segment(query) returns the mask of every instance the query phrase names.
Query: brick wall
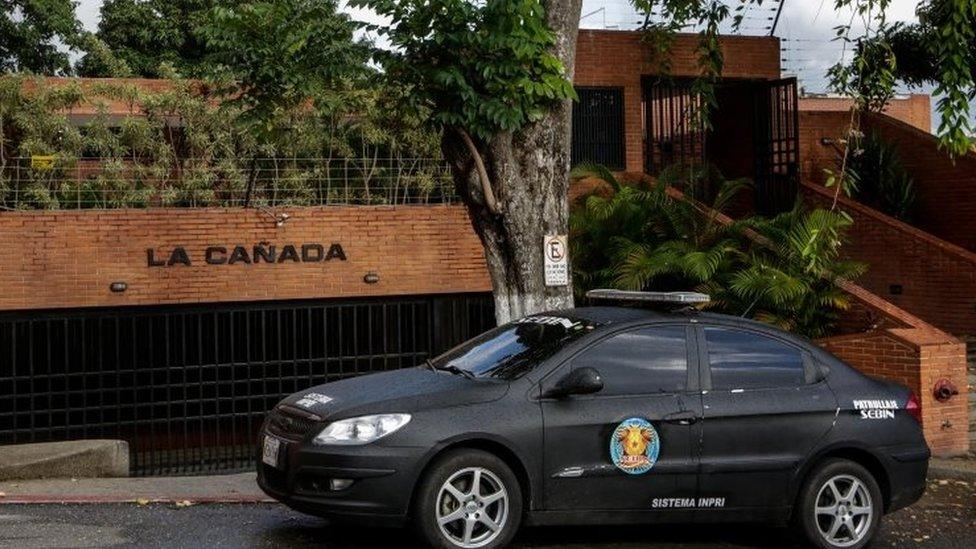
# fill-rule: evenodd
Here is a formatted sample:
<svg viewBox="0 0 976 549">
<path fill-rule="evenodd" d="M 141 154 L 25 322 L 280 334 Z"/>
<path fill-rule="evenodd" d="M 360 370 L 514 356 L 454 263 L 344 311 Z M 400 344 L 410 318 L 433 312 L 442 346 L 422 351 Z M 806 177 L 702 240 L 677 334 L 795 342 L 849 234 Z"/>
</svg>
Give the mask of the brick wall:
<svg viewBox="0 0 976 549">
<path fill-rule="evenodd" d="M 954 159 L 939 149 L 937 138 L 908 124 L 883 115 L 864 115 L 861 126 L 865 132 L 875 131 L 896 147 L 903 164 L 914 180 L 917 197 L 917 207 L 913 220 L 913 225 L 934 236 L 976 253 L 976 152 Z M 820 144 L 821 138 L 837 139 L 845 136 L 851 116 L 843 112 L 808 112 L 800 112 L 800 150 L 802 162 L 801 172 L 804 182 L 823 183 L 823 168 L 837 169 L 837 152 L 831 147 Z"/>
<path fill-rule="evenodd" d="M 821 144 L 821 139 L 830 139 L 836 141 L 845 137 L 851 118 L 849 112 L 823 111 L 805 111 L 801 110 L 798 114 L 799 134 L 799 149 L 801 164 L 801 181 L 822 184 L 825 178 L 823 170 L 828 169 L 836 170 L 838 166 L 838 152 L 833 146 Z"/>
<path fill-rule="evenodd" d="M 643 139 L 641 103 L 641 76 L 661 74 L 660 64 L 652 45 L 644 42 L 642 32 L 630 31 L 581 30 L 578 39 L 574 83 L 580 86 L 618 87 L 623 89 L 625 130 L 626 170 L 643 171 Z M 724 78 L 738 78 L 771 79 L 780 77 L 779 39 L 775 37 L 726 36 L 721 38 L 722 51 L 725 55 Z M 672 49 L 672 76 L 696 76 L 698 72 L 695 51 L 698 39 L 697 35 L 679 35 L 675 39 Z"/>
<path fill-rule="evenodd" d="M 261 211 L 236 209 L 179 209 L 0 212 L 0 232 L 5 240 L 0 249 L 0 310 L 151 304 L 471 292 L 490 291 L 481 245 L 462 206 L 433 206 L 284 208 L 291 218 L 280 228 Z M 937 379 L 946 375 L 965 388 L 965 354 L 961 343 L 923 321 L 855 285 L 844 287 L 858 302 L 844 326 L 859 333 L 822 343 L 864 371 L 894 379 L 913 387 L 924 400 L 926 437 L 940 454 L 958 453 L 965 448 L 965 399 L 958 397 L 946 404 L 934 403 L 930 389 Z M 341 243 L 346 259 L 304 262 L 289 260 L 273 264 L 238 261 L 233 264 L 206 264 L 205 249 L 216 246 L 228 249 L 212 258 L 219 261 L 228 260 L 235 246 L 241 245 L 251 259 L 254 244 L 274 245 L 280 259 L 285 245 L 294 245 L 300 260 L 302 244 L 323 244 L 323 253 L 334 243 Z M 155 259 L 167 262 L 174 248 L 183 247 L 192 265 L 148 266 L 147 250 L 152 249 Z M 128 283 L 127 292 L 112 293 L 108 286 L 117 280 Z M 380 282 L 371 285 L 363 282 L 366 272 L 377 272 Z M 947 419 L 952 427 L 941 427 Z"/>
<path fill-rule="evenodd" d="M 913 223 L 923 230 L 971 251 L 976 251 L 976 167 L 976 153 L 971 152 L 965 156 L 953 159 L 940 149 L 936 137 L 889 117 L 873 115 L 865 117 L 865 127 L 876 131 L 899 150 L 902 163 L 914 179 L 917 196 L 917 209 Z"/>
<path fill-rule="evenodd" d="M 922 408 L 922 425 L 926 439 L 934 454 L 940 456 L 964 455 L 969 449 L 968 424 L 968 404 L 965 391 L 967 377 L 965 344 L 855 284 L 845 284 L 845 289 L 856 301 L 851 314 L 857 315 L 866 310 L 872 311 L 877 327 L 868 331 L 818 340 L 820 345 L 865 374 L 906 385 L 919 396 Z M 962 392 L 946 402 L 938 402 L 934 397 L 933 390 L 936 382 L 943 378 L 951 380 Z"/>
<path fill-rule="evenodd" d="M 959 335 L 976 335 L 976 254 L 939 239 L 921 230 L 887 216 L 842 196 L 839 200 L 841 209 L 852 216 L 854 223 L 848 234 L 849 242 L 842 248 L 846 256 L 868 264 L 868 271 L 858 279 L 858 284 L 898 306 L 948 332 Z M 805 200 L 811 206 L 829 207 L 833 199 L 833 191 L 818 185 L 805 184 L 800 187 Z M 897 295 L 891 292 L 893 286 L 900 286 L 901 294 Z"/>
<path fill-rule="evenodd" d="M 889 101 L 883 111 L 886 115 L 906 123 L 925 132 L 931 132 L 932 127 L 931 120 L 931 97 L 927 94 L 909 94 L 905 96 L 898 96 Z M 848 113 L 853 103 L 851 99 L 843 97 L 826 97 L 807 96 L 799 98 L 798 105 L 800 112 L 809 111 L 834 112 Z"/>
<path fill-rule="evenodd" d="M 472 230 L 463 206 L 331 207 L 281 209 L 292 217 L 280 228 L 265 214 L 253 209 L 179 209 L 0 212 L 0 266 L 0 310 L 227 301 L 446 293 L 490 290 L 481 243 Z M 300 262 L 287 258 L 274 264 L 237 261 L 233 264 L 208 265 L 203 259 L 207 246 L 226 247 L 226 253 L 214 253 L 214 261 L 229 260 L 235 246 L 242 245 L 250 260 L 255 244 L 275 245 L 279 260 L 286 245 L 292 244 L 300 261 L 303 244 L 322 244 L 326 253 L 333 242 L 341 245 L 347 259 Z M 157 260 L 168 261 L 175 247 L 183 247 L 192 265 L 148 266 L 147 249 L 152 249 Z M 124 281 L 129 288 L 120 294 L 109 291 L 110 283 Z M 379 274 L 379 283 L 366 285 L 362 278 L 369 271 Z M 313 260 L 318 252 L 309 249 L 307 255 Z"/>
</svg>

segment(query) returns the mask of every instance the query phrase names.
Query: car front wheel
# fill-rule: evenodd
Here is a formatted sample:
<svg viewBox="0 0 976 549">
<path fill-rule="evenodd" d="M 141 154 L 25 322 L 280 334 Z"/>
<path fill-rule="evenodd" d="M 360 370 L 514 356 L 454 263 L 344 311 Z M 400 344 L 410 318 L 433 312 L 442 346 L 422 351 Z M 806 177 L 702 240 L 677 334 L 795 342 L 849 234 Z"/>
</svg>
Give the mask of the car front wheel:
<svg viewBox="0 0 976 549">
<path fill-rule="evenodd" d="M 851 461 L 840 459 L 830 459 L 819 465 L 808 478 L 800 494 L 797 520 L 807 540 L 814 547 L 825 549 L 859 549 L 869 544 L 879 528 L 883 507 L 882 497 L 876 480 L 865 468 Z"/>
<path fill-rule="evenodd" d="M 421 481 L 415 502 L 413 519 L 420 535 L 430 546 L 447 549 L 492 549 L 506 546 L 511 540 L 519 526 L 522 512 L 522 495 L 517 479 L 506 463 L 493 454 L 477 450 L 464 449 L 450 452 L 436 461 Z"/>
</svg>

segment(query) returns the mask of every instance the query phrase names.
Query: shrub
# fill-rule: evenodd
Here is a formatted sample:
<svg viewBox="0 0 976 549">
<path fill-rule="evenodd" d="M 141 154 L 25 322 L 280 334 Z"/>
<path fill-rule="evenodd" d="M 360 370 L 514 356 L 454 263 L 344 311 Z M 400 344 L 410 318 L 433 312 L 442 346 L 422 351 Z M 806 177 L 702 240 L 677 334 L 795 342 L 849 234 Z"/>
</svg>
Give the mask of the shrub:
<svg viewBox="0 0 976 549">
<path fill-rule="evenodd" d="M 861 264 L 840 260 L 840 249 L 851 218 L 841 213 L 824 210 L 805 211 L 800 203 L 791 211 L 772 218 L 754 217 L 734 222 L 722 216 L 739 192 L 750 184 L 745 180 L 726 181 L 711 167 L 688 170 L 670 168 L 654 183 L 623 184 L 604 167 L 588 165 L 574 169 L 576 179 L 597 178 L 605 184 L 573 205 L 571 212 L 571 252 L 575 290 L 579 297 L 588 289 L 607 287 L 630 290 L 665 290 L 694 289 L 710 294 L 714 300 L 706 307 L 728 314 L 748 316 L 812 338 L 829 334 L 840 310 L 849 308 L 848 296 L 835 285 L 838 278 L 854 278 L 864 270 Z M 711 199 L 703 203 L 695 198 L 702 193 Z M 715 184 L 710 191 L 702 182 L 706 180 Z"/>
<path fill-rule="evenodd" d="M 861 202 L 876 208 L 891 216 L 904 221 L 910 221 L 915 207 L 916 197 L 913 179 L 903 166 L 896 149 L 876 133 L 855 139 L 854 149 L 849 159 L 849 171 L 853 184 L 853 197 Z"/>
</svg>

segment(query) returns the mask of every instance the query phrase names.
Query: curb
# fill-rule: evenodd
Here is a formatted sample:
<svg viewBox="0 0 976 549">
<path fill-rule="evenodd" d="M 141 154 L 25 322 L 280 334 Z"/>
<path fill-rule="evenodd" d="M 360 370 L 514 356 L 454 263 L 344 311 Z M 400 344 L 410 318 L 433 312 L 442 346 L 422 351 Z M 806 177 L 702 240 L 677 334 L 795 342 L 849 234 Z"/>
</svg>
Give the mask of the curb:
<svg viewBox="0 0 976 549">
<path fill-rule="evenodd" d="M 129 473 L 129 448 L 127 442 L 120 440 L 94 439 L 10 445 L 2 445 L 0 453 L 0 481 L 69 478 L 127 477 Z"/>
<path fill-rule="evenodd" d="M 207 496 L 193 495 L 185 497 L 172 496 L 147 498 L 134 498 L 127 496 L 97 495 L 38 495 L 32 494 L 30 495 L 11 495 L 0 497 L 0 505 L 53 504 L 121 504 L 126 503 L 142 505 L 155 504 L 179 504 L 187 501 L 193 504 L 259 504 L 278 503 L 267 496 L 243 495 Z"/>
<path fill-rule="evenodd" d="M 976 470 L 935 466 L 930 466 L 928 472 L 928 480 L 939 479 L 945 479 L 962 480 L 976 482 Z"/>
</svg>

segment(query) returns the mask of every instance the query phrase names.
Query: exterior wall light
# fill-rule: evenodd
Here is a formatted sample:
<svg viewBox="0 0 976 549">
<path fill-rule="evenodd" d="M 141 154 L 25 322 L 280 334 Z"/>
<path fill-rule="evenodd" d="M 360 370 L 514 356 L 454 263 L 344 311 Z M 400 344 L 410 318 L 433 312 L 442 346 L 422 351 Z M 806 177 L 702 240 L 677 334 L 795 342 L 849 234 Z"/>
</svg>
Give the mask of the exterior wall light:
<svg viewBox="0 0 976 549">
<path fill-rule="evenodd" d="M 114 293 L 121 293 L 127 290 L 127 283 L 123 281 L 117 281 L 111 283 L 109 287 L 110 291 Z"/>
<path fill-rule="evenodd" d="M 371 271 L 364 274 L 363 281 L 367 284 L 375 284 L 379 282 L 379 275 L 375 272 Z"/>
</svg>

